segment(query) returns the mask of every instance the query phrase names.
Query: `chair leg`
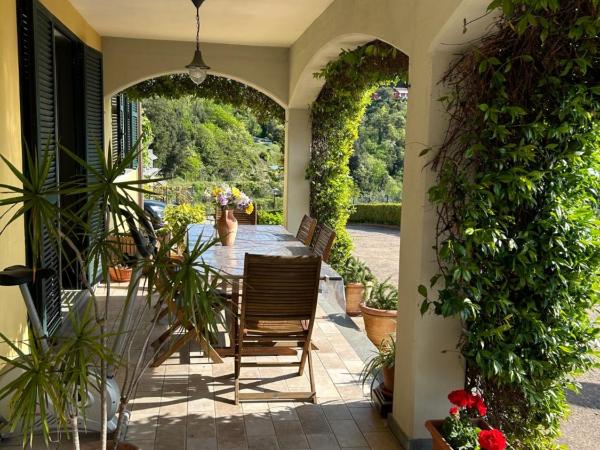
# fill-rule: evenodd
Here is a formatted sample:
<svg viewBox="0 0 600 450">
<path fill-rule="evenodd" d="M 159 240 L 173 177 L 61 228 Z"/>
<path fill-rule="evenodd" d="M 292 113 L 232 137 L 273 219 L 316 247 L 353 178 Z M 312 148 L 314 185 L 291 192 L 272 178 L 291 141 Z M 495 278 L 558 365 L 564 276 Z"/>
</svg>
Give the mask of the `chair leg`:
<svg viewBox="0 0 600 450">
<path fill-rule="evenodd" d="M 312 358 L 312 353 L 309 344 L 308 349 L 308 359 L 309 375 L 310 387 L 312 394 L 312 401 L 315 405 L 317 403 L 316 390 L 315 386 L 313 369 Z"/>
<path fill-rule="evenodd" d="M 234 368 L 234 378 L 235 376 L 234 385 L 234 397 L 235 405 L 239 405 L 240 399 L 239 391 L 240 389 L 241 362 L 242 356 L 242 345 L 243 341 L 240 335 L 238 335 L 238 339 L 236 340 L 234 345 L 235 349 Z"/>
<path fill-rule="evenodd" d="M 310 340 L 309 340 L 304 343 L 300 362 L 298 374 L 300 376 L 302 376 L 308 355 L 310 358 L 310 353 L 311 347 Z"/>
</svg>

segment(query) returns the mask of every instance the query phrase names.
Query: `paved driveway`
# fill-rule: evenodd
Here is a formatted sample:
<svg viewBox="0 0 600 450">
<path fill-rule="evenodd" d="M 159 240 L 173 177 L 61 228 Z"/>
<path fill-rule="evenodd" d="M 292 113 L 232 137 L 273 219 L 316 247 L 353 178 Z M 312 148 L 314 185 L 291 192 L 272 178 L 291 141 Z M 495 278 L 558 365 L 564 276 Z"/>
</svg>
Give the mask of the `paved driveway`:
<svg viewBox="0 0 600 450">
<path fill-rule="evenodd" d="M 577 395 L 570 392 L 567 395 L 571 408 L 571 414 L 563 426 L 563 436 L 560 442 L 567 445 L 571 450 L 600 450 L 600 370 L 594 370 L 578 378 L 582 386 L 581 393 Z M 355 244 L 354 255 L 366 262 L 378 279 L 382 280 L 389 277 L 397 283 L 399 270 L 399 258 L 400 236 L 399 229 L 381 226 L 359 225 L 349 225 L 348 230 Z M 356 323 L 362 327 L 362 318 L 354 318 Z"/>
</svg>

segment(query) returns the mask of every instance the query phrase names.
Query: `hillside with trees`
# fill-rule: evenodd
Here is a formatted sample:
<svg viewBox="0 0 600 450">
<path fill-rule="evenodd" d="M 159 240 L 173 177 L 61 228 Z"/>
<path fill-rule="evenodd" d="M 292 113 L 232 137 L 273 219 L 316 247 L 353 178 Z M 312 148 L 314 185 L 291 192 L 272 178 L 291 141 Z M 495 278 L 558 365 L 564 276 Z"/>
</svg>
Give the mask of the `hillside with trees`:
<svg viewBox="0 0 600 450">
<path fill-rule="evenodd" d="M 407 110 L 407 100 L 398 96 L 398 92 L 392 87 L 381 87 L 373 96 L 372 103 L 368 106 L 359 129 L 359 136 L 355 144 L 355 150 L 350 162 L 351 175 L 356 185 L 357 195 L 357 201 L 367 203 L 381 201 L 400 201 L 402 197 L 403 167 L 404 163 L 406 114 Z"/>
<path fill-rule="evenodd" d="M 143 100 L 143 110 L 151 125 L 154 139 L 150 147 L 158 158 L 153 165 L 161 169 L 162 176 L 172 179 L 171 185 L 188 186 L 193 190 L 195 199 L 199 201 L 206 189 L 216 184 L 225 183 L 237 186 L 255 199 L 271 202 L 274 188 L 282 193 L 283 169 L 283 125 L 272 119 L 260 122 L 248 109 L 219 104 L 210 100 L 187 97 L 172 99 L 157 97 Z"/>
</svg>

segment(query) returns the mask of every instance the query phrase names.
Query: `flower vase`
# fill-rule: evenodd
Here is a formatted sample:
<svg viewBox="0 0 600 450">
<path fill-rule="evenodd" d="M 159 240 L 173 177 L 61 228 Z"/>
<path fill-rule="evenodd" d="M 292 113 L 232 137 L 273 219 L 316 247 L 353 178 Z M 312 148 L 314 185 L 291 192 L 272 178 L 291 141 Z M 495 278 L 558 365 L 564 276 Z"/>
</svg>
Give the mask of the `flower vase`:
<svg viewBox="0 0 600 450">
<path fill-rule="evenodd" d="M 237 235 L 238 223 L 235 217 L 232 209 L 225 209 L 219 218 L 217 222 L 217 229 L 220 240 L 223 246 L 230 246 L 234 244 Z"/>
</svg>

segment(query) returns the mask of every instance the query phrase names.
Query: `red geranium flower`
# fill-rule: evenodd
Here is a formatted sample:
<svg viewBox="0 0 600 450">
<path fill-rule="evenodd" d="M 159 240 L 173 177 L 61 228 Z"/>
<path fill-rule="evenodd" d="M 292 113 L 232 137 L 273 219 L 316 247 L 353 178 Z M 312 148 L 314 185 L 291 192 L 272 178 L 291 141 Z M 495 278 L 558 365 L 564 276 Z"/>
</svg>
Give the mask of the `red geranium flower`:
<svg viewBox="0 0 600 450">
<path fill-rule="evenodd" d="M 480 396 L 471 393 L 464 390 L 456 390 L 451 392 L 448 396 L 449 401 L 455 405 L 459 407 L 474 408 L 479 402 L 484 403 Z"/>
<path fill-rule="evenodd" d="M 458 415 L 459 413 L 459 408 L 456 406 L 454 406 L 450 408 L 449 413 L 452 415 Z"/>
<path fill-rule="evenodd" d="M 475 404 L 475 408 L 476 408 L 480 416 L 483 417 L 487 414 L 487 408 L 485 404 L 485 403 L 481 397 L 477 397 Z"/>
<path fill-rule="evenodd" d="M 483 450 L 504 450 L 507 444 L 506 439 L 504 435 L 500 430 L 496 429 L 490 430 L 483 430 L 478 434 L 478 438 L 479 444 Z"/>
<path fill-rule="evenodd" d="M 448 396 L 449 401 L 453 404 L 459 407 L 467 407 L 469 403 L 469 398 L 471 394 L 468 393 L 464 390 L 456 390 L 451 392 Z"/>
</svg>

